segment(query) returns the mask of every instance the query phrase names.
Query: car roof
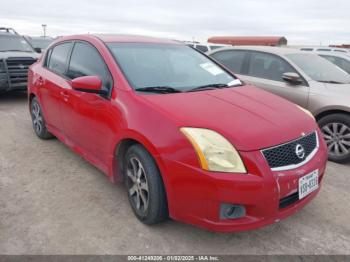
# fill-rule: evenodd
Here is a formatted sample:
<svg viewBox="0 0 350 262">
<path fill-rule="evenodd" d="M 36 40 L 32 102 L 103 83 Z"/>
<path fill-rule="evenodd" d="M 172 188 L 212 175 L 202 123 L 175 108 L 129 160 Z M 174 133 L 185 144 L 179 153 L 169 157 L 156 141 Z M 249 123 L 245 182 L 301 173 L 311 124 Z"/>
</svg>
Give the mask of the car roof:
<svg viewBox="0 0 350 262">
<path fill-rule="evenodd" d="M 226 47 L 214 50 L 215 51 L 208 52 L 208 54 L 212 54 L 218 52 L 226 50 L 242 50 L 257 51 L 266 52 L 279 55 L 294 54 L 308 54 L 304 51 L 299 51 L 301 50 L 285 47 L 281 47 L 261 46 L 233 46 L 231 47 Z"/>
<path fill-rule="evenodd" d="M 342 47 L 325 46 L 292 46 L 290 47 L 301 49 L 323 49 L 336 50 L 340 50 L 349 52 L 350 50 L 346 48 Z"/>
<path fill-rule="evenodd" d="M 176 44 L 180 44 L 180 42 L 179 41 L 162 38 L 150 37 L 146 36 L 132 35 L 125 35 L 105 34 L 95 34 L 94 36 L 98 37 L 100 39 L 104 42 L 120 42 L 147 43 L 157 43 Z"/>
<path fill-rule="evenodd" d="M 94 40 L 98 39 L 101 41 L 107 43 L 148 43 L 167 44 L 171 44 L 186 45 L 180 41 L 163 38 L 152 37 L 136 35 L 114 34 L 81 34 L 79 35 L 62 36 L 58 37 L 56 42 L 59 42 L 71 40 L 89 40 L 87 39 Z"/>
</svg>

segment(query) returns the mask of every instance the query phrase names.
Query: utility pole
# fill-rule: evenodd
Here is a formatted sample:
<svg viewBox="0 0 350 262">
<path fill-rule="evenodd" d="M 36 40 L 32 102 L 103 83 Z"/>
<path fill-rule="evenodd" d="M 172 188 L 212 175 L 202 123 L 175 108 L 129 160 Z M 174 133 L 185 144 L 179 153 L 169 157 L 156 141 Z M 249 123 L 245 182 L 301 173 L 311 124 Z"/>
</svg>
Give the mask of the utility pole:
<svg viewBox="0 0 350 262">
<path fill-rule="evenodd" d="M 44 35 L 43 33 L 44 39 L 46 36 L 46 29 L 47 25 L 46 24 L 42 24 L 43 31 Z"/>
</svg>

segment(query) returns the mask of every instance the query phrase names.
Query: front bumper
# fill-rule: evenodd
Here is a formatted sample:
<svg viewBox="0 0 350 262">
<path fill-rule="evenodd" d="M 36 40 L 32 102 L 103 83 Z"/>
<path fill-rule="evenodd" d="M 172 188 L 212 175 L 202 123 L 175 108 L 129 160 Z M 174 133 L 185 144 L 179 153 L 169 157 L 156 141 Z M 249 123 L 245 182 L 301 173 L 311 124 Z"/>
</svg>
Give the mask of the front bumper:
<svg viewBox="0 0 350 262">
<path fill-rule="evenodd" d="M 239 152 L 248 170 L 247 174 L 216 173 L 207 171 L 172 160 L 163 160 L 163 164 L 167 167 L 166 186 L 168 199 L 169 213 L 173 219 L 192 224 L 214 231 L 228 232 L 250 230 L 274 223 L 293 214 L 302 208 L 316 196 L 319 191 L 325 170 L 327 158 L 325 143 L 321 140 L 319 150 L 311 160 L 301 167 L 292 170 L 272 172 L 260 151 L 248 152 Z M 319 173 L 319 188 L 303 199 L 293 202 L 282 208 L 279 206 L 282 200 L 297 193 L 299 178 L 317 169 Z M 243 218 L 231 219 L 220 219 L 220 207 L 222 203 L 242 205 L 246 208 L 246 214 Z"/>
</svg>

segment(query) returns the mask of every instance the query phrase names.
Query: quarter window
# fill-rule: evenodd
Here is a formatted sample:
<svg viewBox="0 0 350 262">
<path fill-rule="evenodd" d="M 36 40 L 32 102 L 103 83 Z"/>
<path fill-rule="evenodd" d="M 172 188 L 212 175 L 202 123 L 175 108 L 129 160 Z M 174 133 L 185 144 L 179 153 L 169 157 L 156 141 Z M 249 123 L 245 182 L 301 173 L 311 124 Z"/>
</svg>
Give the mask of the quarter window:
<svg viewBox="0 0 350 262">
<path fill-rule="evenodd" d="M 292 72 L 297 73 L 293 67 L 285 61 L 278 56 L 260 52 L 252 52 L 248 69 L 248 75 L 261 78 L 277 81 L 284 82 L 282 77 L 284 73 L 288 72 Z"/>
<path fill-rule="evenodd" d="M 50 55 L 48 63 L 48 68 L 53 71 L 57 73 L 62 75 L 65 74 L 67 67 L 67 62 L 69 53 L 71 49 L 72 43 L 68 42 L 70 43 L 66 43 L 60 44 L 56 46 L 51 50 L 53 51 L 48 52 L 48 55 Z"/>
<path fill-rule="evenodd" d="M 245 59 L 246 51 L 240 51 L 236 50 L 238 51 L 224 51 L 218 52 L 213 54 L 212 57 L 224 65 L 231 70 L 236 73 L 242 73 L 244 60 Z"/>
<path fill-rule="evenodd" d="M 75 43 L 72 53 L 67 75 L 71 80 L 78 77 L 87 76 L 98 76 L 101 78 L 103 85 L 103 89 L 108 90 L 111 88 L 112 83 L 110 74 L 104 61 L 96 49 L 88 44 L 77 42 L 79 43 Z"/>
</svg>

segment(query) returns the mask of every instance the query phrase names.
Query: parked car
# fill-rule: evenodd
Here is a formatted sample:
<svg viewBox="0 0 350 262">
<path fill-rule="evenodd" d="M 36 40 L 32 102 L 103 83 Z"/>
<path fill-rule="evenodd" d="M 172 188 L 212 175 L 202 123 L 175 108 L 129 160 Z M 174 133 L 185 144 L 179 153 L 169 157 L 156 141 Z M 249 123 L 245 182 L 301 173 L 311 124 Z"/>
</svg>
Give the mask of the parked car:
<svg viewBox="0 0 350 262">
<path fill-rule="evenodd" d="M 295 47 L 291 46 L 292 48 L 296 48 L 302 51 L 306 51 L 321 52 L 329 52 L 342 53 L 350 56 L 350 49 L 344 48 L 333 47 L 317 46 L 313 46 Z"/>
<path fill-rule="evenodd" d="M 200 51 L 204 53 L 210 51 L 221 48 L 229 46 L 230 45 L 218 44 L 205 43 L 193 42 L 185 42 L 187 45 L 195 48 Z"/>
<path fill-rule="evenodd" d="M 350 56 L 345 55 L 340 53 L 330 52 L 316 52 L 316 54 L 326 59 L 337 66 L 342 69 L 349 74 L 350 74 Z"/>
<path fill-rule="evenodd" d="M 325 59 L 313 53 L 309 53 L 288 48 L 268 47 L 237 47 L 211 52 L 208 54 L 239 75 L 244 81 L 276 94 L 289 100 L 311 111 L 319 124 L 328 145 L 329 159 L 336 162 L 344 162 L 350 160 L 350 79 L 348 74 L 336 66 Z"/>
<path fill-rule="evenodd" d="M 29 104 L 34 130 L 38 137 L 45 139 L 55 136 L 108 175 L 112 181 L 125 181 L 131 206 L 137 218 L 147 224 L 154 224 L 168 217 L 216 231 L 235 231 L 252 229 L 273 223 L 298 211 L 315 197 L 319 190 L 324 174 L 327 157 L 326 146 L 321 133 L 312 115 L 306 110 L 274 95 L 252 86 L 243 84 L 233 74 L 200 52 L 179 42 L 162 39 L 132 36 L 94 35 L 81 35 L 60 38 L 51 45 L 39 61 L 30 68 L 28 90 Z"/>
<path fill-rule="evenodd" d="M 27 90 L 27 77 L 28 67 L 32 64 L 37 60 L 38 56 L 30 45 L 23 37 L 16 33 L 14 29 L 8 28 L 0 28 L 0 93 L 1 93 L 13 90 Z"/>
<path fill-rule="evenodd" d="M 39 37 L 25 36 L 25 37 L 27 40 L 32 46 L 35 50 L 36 52 L 41 53 L 46 49 L 53 40 L 53 38 L 49 37 Z"/>
</svg>

